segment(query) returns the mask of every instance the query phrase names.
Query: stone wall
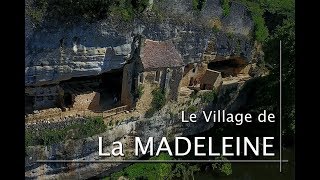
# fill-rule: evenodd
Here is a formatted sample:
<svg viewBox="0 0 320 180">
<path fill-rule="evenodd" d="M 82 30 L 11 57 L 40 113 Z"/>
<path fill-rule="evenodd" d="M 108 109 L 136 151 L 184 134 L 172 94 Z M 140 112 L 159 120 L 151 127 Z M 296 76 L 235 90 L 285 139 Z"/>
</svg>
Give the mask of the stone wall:
<svg viewBox="0 0 320 180">
<path fill-rule="evenodd" d="M 170 80 L 169 84 L 170 90 L 169 95 L 169 99 L 176 101 L 178 100 L 179 92 L 180 88 L 180 84 L 182 77 L 183 73 L 183 69 L 181 66 L 180 68 L 176 68 L 172 71 Z"/>
<path fill-rule="evenodd" d="M 189 86 L 190 80 L 192 77 L 194 81 L 200 82 L 200 80 L 205 73 L 207 69 L 207 64 L 203 63 L 198 63 L 196 64 L 188 64 L 188 65 L 184 67 L 184 71 L 183 76 L 181 80 L 180 86 L 182 87 L 186 87 Z"/>
<path fill-rule="evenodd" d="M 206 72 L 202 78 L 200 82 L 201 83 L 200 88 L 203 89 L 210 90 L 214 90 L 212 89 L 218 90 L 222 83 L 222 79 L 221 72 L 216 71 L 208 69 L 207 68 Z"/>
<path fill-rule="evenodd" d="M 72 106 L 73 109 L 82 110 L 88 110 L 86 109 L 93 110 L 99 110 L 100 93 L 96 92 L 89 92 L 91 93 L 87 93 L 76 95 L 75 94 L 74 100 L 74 104 Z"/>
<path fill-rule="evenodd" d="M 41 109 L 45 109 L 52 108 L 57 106 L 57 100 L 58 96 L 36 96 L 38 97 L 33 97 L 35 98 L 34 103 L 34 109 L 40 110 Z"/>
<path fill-rule="evenodd" d="M 132 107 L 134 101 L 132 91 L 132 83 L 136 83 L 135 82 L 133 78 L 133 72 L 134 64 L 132 63 L 130 64 L 126 64 L 123 69 L 122 85 L 121 100 L 121 104 L 126 105 L 130 108 Z"/>
<path fill-rule="evenodd" d="M 27 87 L 25 90 L 25 95 L 27 100 L 28 98 L 28 104 L 27 102 L 26 106 L 29 106 L 25 108 L 27 109 L 39 110 L 46 109 L 56 107 L 58 106 L 59 93 L 62 91 L 61 87 L 58 85 L 53 85 L 51 86 L 31 87 Z"/>
</svg>

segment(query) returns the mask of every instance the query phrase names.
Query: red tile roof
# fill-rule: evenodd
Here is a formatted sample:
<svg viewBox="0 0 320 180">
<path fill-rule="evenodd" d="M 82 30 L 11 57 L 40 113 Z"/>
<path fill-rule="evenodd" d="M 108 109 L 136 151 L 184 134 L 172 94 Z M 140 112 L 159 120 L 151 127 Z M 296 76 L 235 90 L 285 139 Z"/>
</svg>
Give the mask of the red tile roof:
<svg viewBox="0 0 320 180">
<path fill-rule="evenodd" d="M 181 56 L 171 41 L 154 41 L 147 39 L 143 43 L 140 56 L 143 66 L 145 70 L 149 70 L 161 68 L 180 67 L 184 65 L 184 63 Z"/>
</svg>

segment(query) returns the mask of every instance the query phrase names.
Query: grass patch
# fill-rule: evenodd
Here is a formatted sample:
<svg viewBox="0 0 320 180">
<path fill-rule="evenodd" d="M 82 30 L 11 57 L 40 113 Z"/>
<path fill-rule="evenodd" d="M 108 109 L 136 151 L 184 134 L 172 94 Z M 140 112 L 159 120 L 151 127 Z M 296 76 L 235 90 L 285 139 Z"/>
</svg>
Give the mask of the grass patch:
<svg viewBox="0 0 320 180">
<path fill-rule="evenodd" d="M 84 123 L 82 123 L 74 124 L 62 129 L 46 129 L 38 131 L 33 131 L 27 130 L 25 134 L 25 145 L 26 147 L 30 146 L 39 145 L 46 145 L 44 146 L 55 144 L 55 143 L 62 142 L 68 139 L 79 139 L 88 137 L 104 132 L 107 128 L 103 121 L 102 117 L 96 117 L 94 118 L 90 118 Z"/>
</svg>

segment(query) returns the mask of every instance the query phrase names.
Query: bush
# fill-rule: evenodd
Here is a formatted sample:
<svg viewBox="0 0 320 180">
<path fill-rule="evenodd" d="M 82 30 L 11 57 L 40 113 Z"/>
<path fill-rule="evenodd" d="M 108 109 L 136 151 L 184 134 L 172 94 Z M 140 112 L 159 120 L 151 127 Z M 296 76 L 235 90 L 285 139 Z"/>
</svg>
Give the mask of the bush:
<svg viewBox="0 0 320 180">
<path fill-rule="evenodd" d="M 197 111 L 197 107 L 193 105 L 192 104 L 189 108 L 188 106 L 187 112 L 189 113 L 193 113 Z"/>
<path fill-rule="evenodd" d="M 159 87 L 158 89 L 156 89 L 152 91 L 153 99 L 152 103 L 154 108 L 158 110 L 159 110 L 165 105 L 166 101 L 165 93 L 163 89 L 162 91 Z"/>
<path fill-rule="evenodd" d="M 113 14 L 119 16 L 125 21 L 129 21 L 133 19 L 134 15 L 134 13 L 132 5 L 128 0 L 120 0 L 116 2 L 115 5 L 111 6 L 111 14 Z"/>
<path fill-rule="evenodd" d="M 218 163 L 213 163 L 212 166 L 214 173 L 221 176 L 227 176 L 232 174 L 232 167 L 230 162 L 216 162 Z M 227 161 L 227 158 L 220 156 L 222 157 L 216 157 L 215 160 L 223 160 Z"/>
<path fill-rule="evenodd" d="M 215 100 L 217 95 L 216 94 L 215 90 L 213 90 L 209 92 L 206 92 L 200 95 L 201 101 L 201 102 L 206 103 L 207 103 L 211 102 Z"/>
<path fill-rule="evenodd" d="M 129 179 L 165 179 L 170 175 L 172 167 L 172 163 L 136 163 L 134 164 L 129 166 L 125 168 L 121 171 L 111 174 L 111 179 L 117 179 L 122 176 L 124 176 L 128 178 Z M 169 156 L 169 155 L 165 153 L 161 153 L 158 157 L 153 157 L 149 159 L 151 160 L 169 160 L 173 158 Z"/>
<path fill-rule="evenodd" d="M 195 10 L 201 11 L 206 1 L 207 0 L 193 0 L 192 3 L 194 11 Z"/>
<path fill-rule="evenodd" d="M 162 89 L 158 88 L 152 91 L 153 98 L 150 109 L 146 112 L 145 117 L 147 117 L 148 118 L 153 116 L 153 114 L 159 110 L 165 105 L 166 101 L 165 93 Z"/>
<path fill-rule="evenodd" d="M 144 92 L 143 89 L 145 88 L 141 85 L 139 85 L 137 90 L 137 94 L 138 98 L 141 98 Z"/>
<path fill-rule="evenodd" d="M 223 0 L 222 2 L 223 16 L 228 16 L 230 13 L 230 0 Z"/>
<path fill-rule="evenodd" d="M 43 20 L 48 6 L 48 2 L 45 0 L 35 0 L 31 6 L 26 8 L 26 15 L 28 15 L 31 19 L 35 25 L 39 25 Z"/>
</svg>

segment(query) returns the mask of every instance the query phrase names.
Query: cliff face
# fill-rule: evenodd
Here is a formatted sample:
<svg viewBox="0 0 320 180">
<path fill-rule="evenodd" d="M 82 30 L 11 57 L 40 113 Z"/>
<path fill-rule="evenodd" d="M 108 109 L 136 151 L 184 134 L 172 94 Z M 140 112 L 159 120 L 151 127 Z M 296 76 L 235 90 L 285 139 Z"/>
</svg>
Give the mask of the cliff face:
<svg viewBox="0 0 320 180">
<path fill-rule="evenodd" d="M 231 85 L 223 86 L 222 90 L 215 103 L 210 103 L 207 105 L 201 105 L 200 97 L 195 99 L 191 102 L 191 106 L 200 106 L 201 110 L 197 111 L 199 119 L 197 123 L 181 123 L 181 111 L 186 109 L 183 104 L 169 103 L 160 111 L 150 118 L 144 118 L 139 116 L 128 118 L 115 127 L 95 136 L 77 140 L 70 140 L 66 142 L 59 143 L 48 146 L 30 146 L 26 148 L 26 170 L 25 174 L 27 179 L 45 178 L 46 179 L 86 179 L 92 177 L 101 177 L 119 169 L 124 164 L 114 163 L 54 163 L 37 163 L 36 160 L 64 159 L 83 160 L 103 160 L 104 158 L 98 156 L 98 137 L 103 137 L 103 147 L 104 151 L 111 151 L 113 147 L 112 142 L 119 141 L 123 143 L 125 157 L 122 159 L 136 159 L 137 157 L 133 155 L 134 149 L 134 137 L 140 137 L 143 143 L 146 143 L 149 137 L 154 137 L 155 150 L 162 137 L 167 137 L 169 142 L 176 136 L 185 136 L 194 135 L 208 130 L 214 126 L 213 122 L 206 123 L 202 114 L 202 110 L 207 111 L 211 110 L 224 109 L 229 113 L 235 110 L 246 102 L 245 98 L 246 96 L 245 91 L 242 96 L 237 96 L 244 86 L 244 82 L 239 82 Z M 106 157 L 105 160 L 121 160 L 121 157 Z M 55 123 L 46 124 L 47 128 L 58 127 Z M 31 125 L 27 127 L 36 131 L 39 126 L 35 125 Z M 70 122 L 66 121 L 58 126 L 63 126 Z"/>
<path fill-rule="evenodd" d="M 172 40 L 183 57 L 185 64 L 195 62 L 199 62 L 205 53 L 211 55 L 211 59 L 222 57 L 235 56 L 240 56 L 248 61 L 252 61 L 254 46 L 251 36 L 253 29 L 253 23 L 249 14 L 245 7 L 237 3 L 231 3 L 229 15 L 224 16 L 220 0 L 206 0 L 201 12 L 193 9 L 192 0 L 185 1 L 181 0 L 169 1 L 171 0 L 163 0 L 161 1 L 151 1 L 150 7 L 140 16 L 135 18 L 131 21 L 123 21 L 120 17 L 110 16 L 96 22 L 90 23 L 80 20 L 78 23 L 68 24 L 56 22 L 52 24 L 50 19 L 45 19 L 41 26 L 34 28 L 30 17 L 26 16 L 26 55 L 25 82 L 26 86 L 33 86 L 51 84 L 74 77 L 95 75 L 115 69 L 121 68 L 134 52 L 132 43 L 135 36 L 140 34 L 149 39 L 156 40 Z M 26 5 L 30 4 L 29 0 Z M 214 47 L 210 46 L 212 43 Z"/>
<path fill-rule="evenodd" d="M 74 77 L 98 75 L 111 70 L 122 68 L 127 61 L 136 53 L 135 36 L 141 35 L 148 39 L 159 41 L 171 40 L 181 55 L 185 64 L 203 61 L 214 61 L 231 57 L 244 59 L 247 63 L 254 63 L 260 59 L 251 35 L 255 27 L 246 7 L 235 2 L 231 2 L 229 14 L 224 15 L 221 0 L 206 0 L 201 11 L 193 9 L 192 0 L 150 0 L 149 6 L 145 12 L 129 21 L 125 21 L 118 16 L 109 16 L 104 19 L 89 23 L 83 20 L 79 20 L 75 23 L 67 24 L 45 18 L 40 26 L 34 27 L 30 17 L 26 15 L 26 36 L 25 85 L 32 87 L 53 84 L 57 84 L 61 81 Z M 110 172 L 120 164 L 47 164 L 35 163 L 40 159 L 60 159 L 93 160 L 98 159 L 98 136 L 102 136 L 104 140 L 104 149 L 110 150 L 114 141 L 122 141 L 126 149 L 133 150 L 132 138 L 137 136 L 146 141 L 148 137 L 154 137 L 155 142 L 159 142 L 161 137 L 165 136 L 171 138 L 177 136 L 185 136 L 200 133 L 213 127 L 213 123 L 206 123 L 202 121 L 194 124 L 182 123 L 177 114 L 188 107 L 169 102 L 161 111 L 150 118 L 144 118 L 140 116 L 127 119 L 113 128 L 101 134 L 92 137 L 60 143 L 49 146 L 31 146 L 26 148 L 26 178 L 33 179 L 39 177 L 50 179 L 84 179 Z M 224 86 L 220 91 L 216 104 L 201 107 L 201 110 L 208 110 L 225 109 L 229 111 L 235 110 L 246 100 L 237 97 L 244 82 L 240 82 Z M 31 0 L 26 2 L 26 6 L 33 4 Z M 191 102 L 197 104 L 199 99 Z M 129 155 L 125 158 L 135 158 Z M 27 128 L 37 128 L 31 126 Z"/>
</svg>

